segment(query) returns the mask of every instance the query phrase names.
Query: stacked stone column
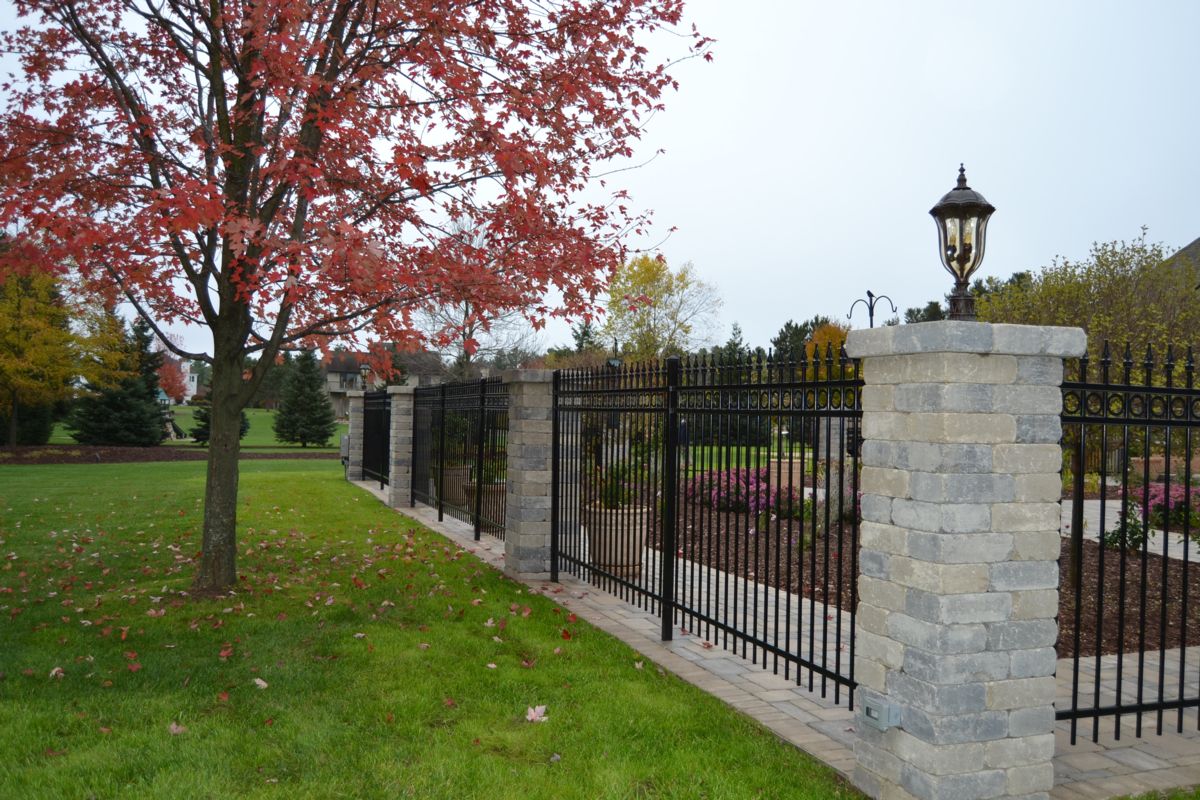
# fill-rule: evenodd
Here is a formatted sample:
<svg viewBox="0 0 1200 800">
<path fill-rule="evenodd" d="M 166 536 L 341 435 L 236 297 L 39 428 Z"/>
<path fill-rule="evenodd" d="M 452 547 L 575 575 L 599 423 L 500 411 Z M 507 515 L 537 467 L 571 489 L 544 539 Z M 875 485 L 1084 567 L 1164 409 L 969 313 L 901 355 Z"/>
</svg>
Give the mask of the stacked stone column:
<svg viewBox="0 0 1200 800">
<path fill-rule="evenodd" d="M 503 378 L 508 387 L 507 476 L 505 543 L 505 572 L 520 579 L 546 579 L 550 572 L 551 491 L 552 414 L 552 373 L 548 370 L 513 370 L 504 373 Z"/>
<path fill-rule="evenodd" d="M 346 469 L 346 479 L 352 481 L 358 481 L 363 479 L 363 435 L 364 413 L 364 392 L 357 390 L 347 391 L 349 402 L 349 454 Z"/>
<path fill-rule="evenodd" d="M 393 508 L 406 508 L 411 505 L 412 493 L 412 477 L 414 414 L 414 392 L 415 384 L 412 379 L 404 385 L 387 387 L 390 406 L 389 463 L 388 504 Z"/>
<path fill-rule="evenodd" d="M 850 356 L 863 359 L 862 520 L 856 650 L 856 784 L 873 797 L 907 799 L 1046 798 L 1053 785 L 1054 709 L 1060 538 L 1061 402 L 1062 358 L 1082 354 L 1086 339 L 1080 329 L 942 322 L 851 332 L 845 346 Z"/>
</svg>

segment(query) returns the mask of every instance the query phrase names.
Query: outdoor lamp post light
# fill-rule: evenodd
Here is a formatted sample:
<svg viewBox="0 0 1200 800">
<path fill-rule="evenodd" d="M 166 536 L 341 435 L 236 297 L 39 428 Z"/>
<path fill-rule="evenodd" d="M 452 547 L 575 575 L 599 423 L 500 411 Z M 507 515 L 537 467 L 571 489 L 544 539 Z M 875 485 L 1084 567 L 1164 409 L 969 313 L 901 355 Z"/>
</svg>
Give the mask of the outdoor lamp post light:
<svg viewBox="0 0 1200 800">
<path fill-rule="evenodd" d="M 897 312 L 897 309 L 890 297 L 884 295 L 876 296 L 869 290 L 866 291 L 866 300 L 860 298 L 853 303 L 847 316 L 848 320 L 852 318 L 853 312 L 858 303 L 863 303 L 867 306 L 869 321 L 869 327 L 873 329 L 874 321 L 875 307 L 877 302 L 882 299 L 887 300 L 892 309 L 893 314 Z"/>
<path fill-rule="evenodd" d="M 362 386 L 364 391 L 368 389 L 367 381 L 372 369 L 368 363 L 360 364 L 359 370 L 362 380 Z"/>
<path fill-rule="evenodd" d="M 944 267 L 955 277 L 955 285 L 950 297 L 950 320 L 975 320 L 974 298 L 969 295 L 968 282 L 981 263 L 984 255 L 987 223 L 995 208 L 980 194 L 968 186 L 964 168 L 961 163 L 956 187 L 944 195 L 930 211 L 938 227 L 941 259 Z"/>
</svg>

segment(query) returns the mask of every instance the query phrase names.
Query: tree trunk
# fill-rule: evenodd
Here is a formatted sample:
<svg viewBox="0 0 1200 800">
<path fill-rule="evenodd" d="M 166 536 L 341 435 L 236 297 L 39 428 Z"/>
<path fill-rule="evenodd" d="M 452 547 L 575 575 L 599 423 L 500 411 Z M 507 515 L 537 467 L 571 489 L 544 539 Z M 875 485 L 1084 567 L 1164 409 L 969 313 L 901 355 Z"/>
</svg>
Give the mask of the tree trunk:
<svg viewBox="0 0 1200 800">
<path fill-rule="evenodd" d="M 239 400 L 242 379 L 240 358 L 218 353 L 214 359 L 211 380 L 210 434 L 205 493 L 204 525 L 200 566 L 193 585 L 193 591 L 205 594 L 224 592 L 236 585 L 236 517 L 238 493 L 241 407 Z"/>
<path fill-rule="evenodd" d="M 11 411 L 9 419 L 8 442 L 8 446 L 12 447 L 16 447 L 18 439 L 18 409 L 17 394 L 14 389 L 11 396 Z"/>
</svg>

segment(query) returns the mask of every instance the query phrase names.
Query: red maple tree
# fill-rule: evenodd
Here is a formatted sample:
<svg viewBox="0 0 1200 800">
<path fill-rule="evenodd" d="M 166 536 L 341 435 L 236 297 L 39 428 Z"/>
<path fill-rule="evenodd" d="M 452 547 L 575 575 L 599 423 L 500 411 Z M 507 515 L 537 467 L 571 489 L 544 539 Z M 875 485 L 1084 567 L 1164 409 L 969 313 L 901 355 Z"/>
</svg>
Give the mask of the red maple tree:
<svg viewBox="0 0 1200 800">
<path fill-rule="evenodd" d="M 681 22 L 680 0 L 17 0 L 25 26 L 3 36 L 4 48 L 19 59 L 21 78 L 3 85 L 6 104 L 0 115 L 0 223 L 38 247 L 11 247 L 12 256 L 36 256 L 46 270 L 74 269 L 92 290 L 131 303 L 163 339 L 166 323 L 205 325 L 213 335 L 211 354 L 169 345 L 176 356 L 210 362 L 212 410 L 202 555 L 194 589 L 220 591 L 236 582 L 235 539 L 240 414 L 280 350 L 320 343 L 330 337 L 418 343 L 410 316 L 426 304 L 468 301 L 483 314 L 523 308 L 536 326 L 549 314 L 577 315 L 588 311 L 623 255 L 621 237 L 646 221 L 628 209 L 622 193 L 586 202 L 578 198 L 603 163 L 628 156 L 642 126 L 674 82 L 665 64 L 650 60 L 645 37 Z M 488 257 L 462 258 L 463 242 L 445 247 L 454 222 L 484 234 Z M 707 41 L 693 30 L 684 38 L 687 57 L 706 52 Z M 552 289 L 563 299 L 553 310 L 543 300 Z M 258 357 L 254 370 L 242 375 L 247 355 Z"/>
<path fill-rule="evenodd" d="M 186 383 L 179 360 L 164 352 L 162 363 L 157 371 L 159 386 L 167 396 L 177 403 L 182 403 L 186 394 Z"/>
</svg>

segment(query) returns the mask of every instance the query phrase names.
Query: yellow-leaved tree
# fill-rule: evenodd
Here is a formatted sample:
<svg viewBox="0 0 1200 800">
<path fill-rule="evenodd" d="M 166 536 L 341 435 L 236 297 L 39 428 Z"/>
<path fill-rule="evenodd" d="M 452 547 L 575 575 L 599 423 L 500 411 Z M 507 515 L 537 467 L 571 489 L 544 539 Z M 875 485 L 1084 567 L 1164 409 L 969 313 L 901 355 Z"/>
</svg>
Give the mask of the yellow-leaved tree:
<svg viewBox="0 0 1200 800">
<path fill-rule="evenodd" d="M 722 304 L 715 287 L 699 278 L 691 262 L 684 263 L 678 270 L 672 270 L 664 259 L 642 254 L 619 268 L 609 286 L 609 298 L 606 306 L 607 316 L 603 331 L 604 341 L 615 340 L 622 355 L 628 360 L 639 360 L 684 354 L 710 341 L 715 324 L 715 317 Z"/>
</svg>

